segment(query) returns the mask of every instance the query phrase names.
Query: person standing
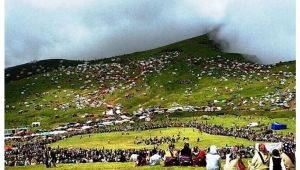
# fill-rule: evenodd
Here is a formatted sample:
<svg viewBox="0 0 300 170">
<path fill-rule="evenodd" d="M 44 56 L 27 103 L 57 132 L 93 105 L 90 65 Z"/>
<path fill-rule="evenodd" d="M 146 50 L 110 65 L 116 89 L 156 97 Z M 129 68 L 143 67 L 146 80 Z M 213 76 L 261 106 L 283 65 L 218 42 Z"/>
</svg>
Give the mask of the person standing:
<svg viewBox="0 0 300 170">
<path fill-rule="evenodd" d="M 55 152 L 52 150 L 51 151 L 51 147 L 48 147 L 48 149 L 50 152 L 50 161 L 49 165 L 51 168 L 51 162 L 55 168 L 56 166 L 57 168 L 56 162 L 57 160 Z"/>
<path fill-rule="evenodd" d="M 209 152 L 206 157 L 206 169 L 209 170 L 220 170 L 221 166 L 221 158 L 219 154 L 217 152 L 217 147 L 215 145 L 211 145 Z"/>
<path fill-rule="evenodd" d="M 46 168 L 50 168 L 49 161 L 49 153 L 47 148 L 45 148 L 43 155 L 44 160 L 43 158 L 43 160 L 46 167 Z"/>
</svg>

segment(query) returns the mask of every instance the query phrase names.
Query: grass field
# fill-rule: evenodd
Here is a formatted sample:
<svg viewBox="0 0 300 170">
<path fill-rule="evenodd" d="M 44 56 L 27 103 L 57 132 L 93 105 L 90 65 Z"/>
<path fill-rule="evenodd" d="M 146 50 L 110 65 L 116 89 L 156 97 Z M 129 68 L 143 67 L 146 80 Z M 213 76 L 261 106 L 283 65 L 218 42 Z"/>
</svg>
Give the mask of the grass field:
<svg viewBox="0 0 300 170">
<path fill-rule="evenodd" d="M 138 137 L 138 139 L 145 139 L 151 137 L 157 136 L 159 138 L 163 136 L 170 136 L 174 135 L 176 138 L 179 132 L 180 132 L 181 137 L 189 137 L 191 146 L 197 146 L 201 148 L 208 148 L 211 144 L 215 144 L 221 147 L 225 146 L 226 144 L 231 145 L 239 145 L 243 144 L 247 146 L 250 145 L 254 145 L 254 142 L 244 139 L 240 138 L 236 139 L 232 137 L 214 135 L 210 135 L 205 133 L 200 134 L 197 129 L 189 128 L 178 127 L 176 128 L 167 128 L 155 129 L 143 131 L 129 131 L 129 135 L 122 135 L 122 132 L 100 133 L 91 134 L 91 136 L 89 139 L 87 134 L 83 135 L 83 139 L 80 139 L 80 136 L 76 136 L 50 144 L 52 148 L 60 147 L 61 148 L 104 148 L 114 149 L 145 148 L 152 148 L 152 145 L 146 145 L 143 143 L 139 145 L 134 144 L 135 137 Z M 181 122 L 193 121 L 197 117 L 197 122 L 202 123 L 221 125 L 221 124 L 225 127 L 230 127 L 233 123 L 241 127 L 245 126 L 251 122 L 259 122 L 262 124 L 264 124 L 270 128 L 271 123 L 274 122 L 284 123 L 287 124 L 288 129 L 278 130 L 277 129 L 276 133 L 285 135 L 289 132 L 296 133 L 296 120 L 289 118 L 277 118 L 271 119 L 265 116 L 258 116 L 252 115 L 252 119 L 249 121 L 249 116 L 245 115 L 238 118 L 234 115 L 229 115 L 209 116 L 209 120 L 202 120 L 200 116 L 195 113 L 183 113 L 179 114 L 170 114 L 171 120 L 176 122 L 177 117 Z M 181 139 L 177 145 L 180 147 L 183 146 L 182 140 Z M 166 144 L 159 146 L 163 149 L 167 148 Z M 200 143 L 196 142 L 198 137 L 200 138 Z M 293 116 L 293 113 L 287 113 L 285 114 Z M 161 121 L 167 121 L 164 117 Z M 143 126 L 144 122 L 139 124 Z M 255 128 L 253 129 L 259 130 L 259 128 Z M 110 144 L 108 144 L 108 140 L 110 140 Z"/>
<path fill-rule="evenodd" d="M 103 147 L 111 149 L 123 149 L 138 148 L 136 149 L 145 148 L 153 148 L 153 145 L 147 145 L 143 143 L 138 145 L 134 144 L 134 140 L 135 136 L 141 137 L 144 139 L 150 136 L 150 132 L 152 137 L 156 136 L 159 138 L 163 136 L 170 136 L 174 135 L 176 137 L 179 131 L 182 137 L 189 137 L 189 142 L 191 147 L 196 146 L 200 148 L 206 148 L 210 147 L 210 145 L 214 144 L 221 147 L 225 146 L 226 144 L 231 145 L 240 145 L 244 144 L 245 146 L 254 145 L 254 142 L 249 141 L 245 139 L 240 139 L 236 140 L 235 138 L 231 137 L 222 136 L 216 135 L 211 135 L 204 133 L 200 134 L 198 130 L 193 131 L 192 128 L 171 128 L 167 129 L 157 129 L 148 131 L 132 132 L 128 135 L 122 135 L 121 132 L 106 133 L 100 134 L 92 134 L 90 139 L 88 135 L 84 135 L 82 139 L 78 136 L 71 137 L 71 138 L 54 143 L 50 145 L 52 148 L 56 148 L 58 146 L 61 148 L 84 148 L 88 149 L 97 148 L 101 148 Z M 182 148 L 185 142 L 181 140 L 175 144 L 177 148 Z M 167 149 L 167 144 L 159 145 L 159 148 L 163 149 Z M 198 137 L 200 138 L 200 142 L 196 142 Z M 110 140 L 110 144 L 106 141 L 109 139 Z"/>
<path fill-rule="evenodd" d="M 231 145 L 239 145 L 244 144 L 245 146 L 254 145 L 254 142 L 245 139 L 239 138 L 238 140 L 233 137 L 221 136 L 215 135 L 211 135 L 204 133 L 200 134 L 197 129 L 179 127 L 181 128 L 156 129 L 144 131 L 135 131 L 133 132 L 129 131 L 129 135 L 122 135 L 122 132 L 101 133 L 93 134 L 88 139 L 88 135 L 83 135 L 82 139 L 78 136 L 74 136 L 66 140 L 62 140 L 58 142 L 49 145 L 56 149 L 56 146 L 68 148 L 72 147 L 91 148 L 100 148 L 104 147 L 112 149 L 127 148 L 150 148 L 154 146 L 144 144 L 138 145 L 134 144 L 134 139 L 136 136 L 144 139 L 151 136 L 151 137 L 158 136 L 159 138 L 163 136 L 176 136 L 180 132 L 181 137 L 189 137 L 191 146 L 197 146 L 201 148 L 205 148 L 211 146 L 209 145 L 215 144 L 221 147 L 225 146 L 226 144 Z M 252 121 L 259 121 L 264 124 L 269 125 L 274 121 L 279 122 L 283 122 L 288 124 L 288 129 L 276 131 L 279 135 L 281 133 L 285 135 L 289 132 L 296 133 L 296 127 L 295 120 L 283 118 L 279 118 L 271 120 L 269 119 L 264 119 L 264 117 L 258 117 Z M 223 117 L 216 116 L 212 119 L 208 120 L 208 123 L 213 124 L 224 124 L 224 127 L 229 127 L 233 123 L 243 126 L 247 125 L 247 121 L 243 119 L 238 119 L 234 116 L 227 116 L 225 122 Z M 181 141 L 177 144 L 179 147 L 183 146 L 183 141 Z M 159 146 L 163 149 L 167 148 L 166 144 Z M 198 136 L 201 139 L 200 143 L 197 143 Z M 108 144 L 107 140 L 110 140 L 110 144 Z M 188 118 L 182 118 L 184 119 L 189 120 Z"/>
</svg>

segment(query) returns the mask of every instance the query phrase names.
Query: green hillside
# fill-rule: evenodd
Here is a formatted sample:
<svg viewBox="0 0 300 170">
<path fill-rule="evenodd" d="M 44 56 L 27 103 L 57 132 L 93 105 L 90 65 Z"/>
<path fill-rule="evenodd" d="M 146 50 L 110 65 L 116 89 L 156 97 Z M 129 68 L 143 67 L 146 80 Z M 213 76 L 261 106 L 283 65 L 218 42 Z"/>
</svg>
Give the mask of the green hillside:
<svg viewBox="0 0 300 170">
<path fill-rule="evenodd" d="M 224 53 L 218 44 L 209 39 L 209 34 L 200 36 L 155 49 L 102 59 L 87 61 L 61 60 L 57 59 L 38 61 L 5 69 L 5 128 L 17 127 L 29 125 L 34 121 L 40 121 L 43 129 L 50 129 L 58 125 L 74 121 L 84 121 L 88 120 L 82 117 L 86 112 L 96 115 L 93 119 L 102 118 L 102 114 L 106 109 L 107 104 L 113 105 L 120 104 L 124 112 L 130 115 L 141 107 L 147 108 L 155 106 L 170 108 L 175 103 L 182 106 L 213 107 L 221 107 L 222 110 L 210 114 L 228 113 L 253 114 L 257 113 L 274 117 L 295 116 L 294 104 L 295 100 L 296 70 L 295 61 L 284 62 L 272 65 L 264 65 L 253 63 L 243 58 L 242 54 L 230 53 Z M 290 106 L 275 105 L 277 100 L 285 101 Z M 79 117 L 72 117 L 75 112 Z M 208 113 L 202 111 L 203 115 Z"/>
</svg>

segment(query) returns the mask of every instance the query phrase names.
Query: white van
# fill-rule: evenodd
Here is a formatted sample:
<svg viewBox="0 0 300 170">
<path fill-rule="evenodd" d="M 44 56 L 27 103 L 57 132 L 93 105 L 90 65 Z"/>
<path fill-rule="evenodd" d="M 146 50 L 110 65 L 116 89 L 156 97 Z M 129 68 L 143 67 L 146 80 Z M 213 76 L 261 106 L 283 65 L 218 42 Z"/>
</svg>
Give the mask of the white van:
<svg viewBox="0 0 300 170">
<path fill-rule="evenodd" d="M 256 122 L 251 122 L 253 123 L 250 123 L 246 126 L 251 128 L 252 127 L 257 127 L 258 125 L 258 123 Z"/>
</svg>

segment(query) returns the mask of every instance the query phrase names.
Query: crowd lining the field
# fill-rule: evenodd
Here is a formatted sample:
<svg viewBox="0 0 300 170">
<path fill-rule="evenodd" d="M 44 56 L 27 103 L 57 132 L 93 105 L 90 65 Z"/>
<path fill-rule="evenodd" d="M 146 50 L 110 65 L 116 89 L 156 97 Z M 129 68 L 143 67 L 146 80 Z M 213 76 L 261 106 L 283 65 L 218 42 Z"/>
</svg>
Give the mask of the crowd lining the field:
<svg viewBox="0 0 300 170">
<path fill-rule="evenodd" d="M 81 137 L 89 137 L 94 133 L 101 133 L 119 131 L 124 135 L 128 134 L 132 131 L 150 130 L 153 129 L 173 127 L 184 128 L 192 128 L 199 131 L 199 133 L 207 133 L 213 135 L 217 135 L 230 136 L 238 138 L 243 138 L 254 141 L 275 142 L 287 142 L 291 143 L 295 146 L 295 137 L 292 135 L 283 136 L 274 132 L 266 134 L 271 131 L 265 131 L 264 126 L 259 132 L 251 129 L 235 126 L 228 128 L 224 127 L 221 125 L 210 124 L 205 121 L 200 122 L 192 121 L 185 123 L 175 122 L 163 123 L 150 123 L 142 126 L 137 124 L 129 128 L 125 129 L 121 127 L 106 129 L 91 129 L 88 131 L 78 131 L 68 132 L 59 135 L 51 136 L 51 140 L 48 138 L 44 139 L 33 137 L 24 139 L 26 144 L 20 141 L 18 145 L 14 146 L 14 149 L 6 150 L 5 153 L 5 157 L 6 165 L 10 166 L 27 165 L 43 164 L 43 155 L 47 149 L 45 145 L 61 140 L 66 140 L 66 139 L 76 135 Z M 57 163 L 73 163 L 96 162 L 121 162 L 122 153 L 126 159 L 122 158 L 125 161 L 129 161 L 130 156 L 141 151 L 146 152 L 150 150 L 144 149 L 118 149 L 114 150 L 105 148 L 93 149 L 71 148 L 59 148 L 55 149 L 51 149 L 55 152 L 55 156 L 57 159 Z M 254 150 L 253 146 L 235 146 L 242 155 L 246 158 L 250 158 L 254 155 Z M 183 140 L 184 139 L 188 141 L 188 137 L 183 134 L 179 134 L 176 136 L 169 137 L 165 136 L 161 137 L 169 140 L 163 140 L 168 143 L 175 143 L 179 140 Z M 136 137 L 135 144 L 140 144 L 151 145 L 159 147 L 162 142 L 153 142 L 157 136 L 147 138 L 146 137 L 144 143 L 138 142 L 140 138 Z M 222 158 L 225 158 L 227 151 L 231 146 L 224 146 L 218 150 Z M 159 148 L 158 153 L 163 158 L 165 151 Z M 206 152 L 209 148 L 200 148 Z"/>
</svg>

